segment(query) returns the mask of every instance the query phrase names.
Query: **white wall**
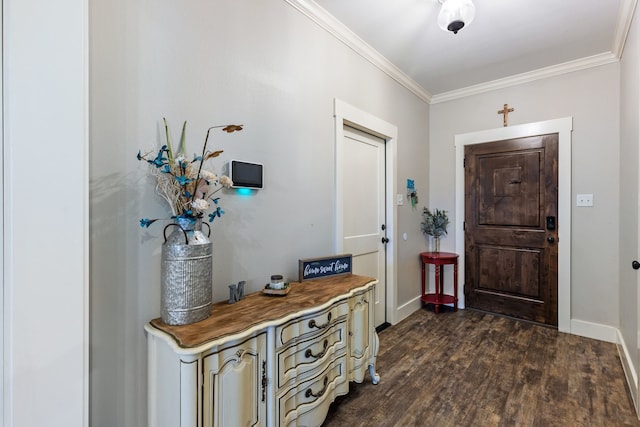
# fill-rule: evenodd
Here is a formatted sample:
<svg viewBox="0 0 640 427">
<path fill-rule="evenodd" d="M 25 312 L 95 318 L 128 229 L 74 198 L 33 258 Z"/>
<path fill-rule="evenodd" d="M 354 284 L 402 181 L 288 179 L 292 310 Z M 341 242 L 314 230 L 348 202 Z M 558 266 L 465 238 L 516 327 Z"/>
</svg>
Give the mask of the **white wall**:
<svg viewBox="0 0 640 427">
<path fill-rule="evenodd" d="M 14 427 L 51 426 L 69 427 L 87 425 L 88 321 L 85 317 L 88 300 L 88 240 L 88 196 L 87 65 L 87 0 L 3 0 L 3 120 L 4 124 L 3 205 L 4 232 L 3 263 L 3 338 L 4 416 L 1 424 Z"/>
<path fill-rule="evenodd" d="M 607 229 L 617 204 L 617 129 L 617 64 L 432 107 L 430 168 L 425 167 L 428 107 L 280 2 L 194 2 L 188 11 L 169 2 L 91 0 L 91 208 L 92 425 L 144 425 L 145 359 L 143 323 L 159 314 L 159 228 L 142 231 L 136 225 L 137 218 L 165 212 L 149 194 L 149 184 L 134 157 L 136 149 L 160 142 L 159 118 L 166 114 L 176 131 L 180 121 L 188 119 L 191 146 L 199 146 L 204 129 L 211 124 L 242 120 L 247 130 L 219 140 L 230 155 L 265 161 L 269 188 L 248 200 L 226 194 L 224 226 L 216 229 L 216 295 L 223 299 L 226 282 L 247 278 L 255 289 L 274 270 L 292 275 L 296 259 L 330 250 L 331 210 L 331 99 L 336 96 L 399 126 L 399 187 L 407 177 L 416 179 L 421 201 L 453 211 L 453 170 L 442 161 L 453 154 L 453 135 L 501 125 L 495 111 L 506 101 L 517 108 L 510 121 L 514 124 L 567 116 L 574 116 L 574 192 L 594 192 L 597 205 L 591 210 L 574 210 L 574 253 L 573 266 L 575 317 L 617 326 L 617 272 L 602 266 L 616 265 L 616 248 L 599 258 L 595 252 L 617 245 L 618 234 Z M 4 426 L 83 426 L 85 326 L 85 199 L 86 154 L 85 84 L 86 1 L 3 0 L 4 50 L 4 228 Z M 419 268 L 415 254 L 427 247 L 419 232 L 420 214 L 405 207 L 399 211 L 399 232 L 408 231 L 409 240 L 399 244 L 399 303 L 407 302 L 418 293 Z M 443 240 L 443 249 L 453 249 L 453 237 Z M 621 304 L 621 320 L 632 314 Z M 625 78 L 622 89 L 633 87 Z"/>
<path fill-rule="evenodd" d="M 502 126 L 502 115 L 496 114 L 505 102 L 516 109 L 509 116 L 509 124 L 514 125 L 573 116 L 572 151 L 572 202 L 578 193 L 594 193 L 594 208 L 572 208 L 572 272 L 571 319 L 613 327 L 618 327 L 618 266 L 619 164 L 619 64 L 616 63 L 456 100 L 431 105 L 429 166 L 430 186 L 429 205 L 455 213 L 455 180 L 454 135 L 494 128 Z M 441 242 L 442 250 L 455 250 L 455 232 Z"/>
<path fill-rule="evenodd" d="M 284 1 L 235 0 L 177 2 L 166 0 L 91 0 L 90 39 L 91 75 L 91 417 L 92 425 L 144 425 L 146 417 L 146 351 L 143 324 L 160 314 L 160 260 L 162 225 L 142 230 L 137 223 L 140 217 L 169 216 L 166 207 L 153 196 L 153 183 L 135 157 L 139 148 L 156 148 L 162 143 L 161 118 L 166 116 L 177 139 L 181 122 L 188 119 L 187 138 L 190 151 L 200 151 L 207 127 L 218 124 L 241 123 L 246 128 L 237 134 L 214 133 L 213 146 L 226 150 L 221 160 L 236 158 L 265 164 L 265 188 L 246 198 L 227 191 L 221 200 L 226 213 L 213 227 L 214 259 L 214 300 L 228 298 L 227 284 L 247 279 L 249 292 L 259 290 L 273 273 L 282 273 L 289 279 L 296 279 L 298 259 L 331 254 L 334 246 L 334 141 L 333 98 L 339 99 L 398 127 L 398 193 L 405 193 L 406 178 L 414 178 L 423 204 L 428 199 L 427 160 L 429 106 L 326 32 Z M 398 233 L 408 233 L 408 240 L 397 242 L 398 302 L 400 306 L 419 295 L 420 281 L 418 254 L 428 246 L 420 231 L 420 211 L 406 204 L 398 209 Z"/>
<path fill-rule="evenodd" d="M 619 264 L 620 288 L 620 332 L 623 346 L 628 356 L 624 361 L 630 365 L 633 372 L 638 373 L 638 334 L 638 272 L 631 268 L 632 261 L 638 259 L 638 227 L 639 175 L 640 101 L 640 24 L 637 19 L 637 11 L 628 36 L 621 63 L 621 103 L 620 126 L 621 132 L 620 151 L 620 255 Z M 632 381 L 632 395 L 637 397 L 637 378 Z"/>
</svg>

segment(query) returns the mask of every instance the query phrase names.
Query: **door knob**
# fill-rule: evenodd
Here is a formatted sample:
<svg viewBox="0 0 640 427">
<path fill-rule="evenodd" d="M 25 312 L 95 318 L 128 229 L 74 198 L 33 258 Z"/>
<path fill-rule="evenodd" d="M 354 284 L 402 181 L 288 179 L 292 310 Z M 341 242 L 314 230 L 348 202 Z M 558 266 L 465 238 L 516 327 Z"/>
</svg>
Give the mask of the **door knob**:
<svg viewBox="0 0 640 427">
<path fill-rule="evenodd" d="M 547 236 L 547 240 L 549 243 L 553 243 L 555 242 L 555 238 L 553 236 L 549 236 L 548 238 Z"/>
<path fill-rule="evenodd" d="M 632 268 L 636 270 L 640 269 L 640 262 L 639 262 L 636 260 L 635 259 L 632 263 Z"/>
<path fill-rule="evenodd" d="M 389 242 L 389 239 L 385 237 L 384 236 L 381 240 L 382 243 L 385 244 Z"/>
</svg>

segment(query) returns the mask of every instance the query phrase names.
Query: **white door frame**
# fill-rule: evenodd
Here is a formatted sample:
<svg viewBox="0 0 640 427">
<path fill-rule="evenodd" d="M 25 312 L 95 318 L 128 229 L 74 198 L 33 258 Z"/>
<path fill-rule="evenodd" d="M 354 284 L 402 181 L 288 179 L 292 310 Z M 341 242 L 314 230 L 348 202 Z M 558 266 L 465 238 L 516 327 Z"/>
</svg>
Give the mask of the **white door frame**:
<svg viewBox="0 0 640 427">
<path fill-rule="evenodd" d="M 5 245 L 4 218 L 5 203 L 4 200 L 5 172 L 4 155 L 5 149 L 4 126 L 4 85 L 4 52 L 0 56 L 0 88 L 0 161 L 2 165 L 2 175 L 0 189 L 0 200 L 2 204 L 2 208 L 0 212 L 0 222 L 1 226 L 0 233 L 1 238 L 0 253 L 0 367 L 0 385 L 0 419 L 3 423 L 8 420 L 5 417 L 5 365 L 4 360 L 5 346 L 4 331 L 5 327 L 4 316 L 5 287 L 4 278 L 4 249 Z M 4 47 L 4 18 L 3 14 L 4 6 L 4 2 L 0 0 L 0 45 Z"/>
<path fill-rule="evenodd" d="M 386 246 L 386 305 L 385 309 L 386 321 L 392 324 L 396 323 L 397 315 L 395 307 L 397 306 L 397 273 L 395 267 L 395 262 L 398 248 L 395 242 L 397 234 L 396 212 L 397 208 L 393 202 L 396 191 L 397 147 L 397 127 L 364 111 L 350 105 L 338 99 L 334 99 L 335 135 L 335 228 L 334 245 L 336 253 L 343 253 L 343 233 L 344 229 L 343 212 L 343 189 L 342 185 L 344 124 L 379 137 L 385 140 L 386 169 L 385 174 L 385 197 L 386 233 L 389 242 Z"/>
<path fill-rule="evenodd" d="M 456 251 L 460 257 L 459 279 L 458 283 L 461 307 L 464 307 L 465 259 L 464 233 L 463 226 L 465 216 L 464 183 L 464 147 L 468 145 L 538 135 L 557 133 L 559 137 L 558 156 L 558 278 L 558 331 L 571 333 L 571 199 L 571 143 L 572 117 L 558 119 L 455 135 L 456 163 L 456 198 L 455 202 L 456 210 L 455 226 L 456 236 Z"/>
</svg>

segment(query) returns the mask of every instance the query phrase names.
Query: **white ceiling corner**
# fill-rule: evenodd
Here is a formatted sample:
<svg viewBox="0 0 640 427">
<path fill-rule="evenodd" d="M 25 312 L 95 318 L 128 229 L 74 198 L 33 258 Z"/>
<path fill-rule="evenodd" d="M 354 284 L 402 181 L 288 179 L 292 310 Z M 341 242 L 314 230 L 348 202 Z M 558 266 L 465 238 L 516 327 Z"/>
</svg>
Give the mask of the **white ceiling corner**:
<svg viewBox="0 0 640 427">
<path fill-rule="evenodd" d="M 438 0 L 297 0 L 284 0 L 427 103 L 436 103 L 614 62 L 621 57 L 637 0 L 490 0 L 474 0 L 477 10 L 475 21 L 455 35 L 443 31 L 438 27 L 435 19 L 440 6 Z"/>
</svg>

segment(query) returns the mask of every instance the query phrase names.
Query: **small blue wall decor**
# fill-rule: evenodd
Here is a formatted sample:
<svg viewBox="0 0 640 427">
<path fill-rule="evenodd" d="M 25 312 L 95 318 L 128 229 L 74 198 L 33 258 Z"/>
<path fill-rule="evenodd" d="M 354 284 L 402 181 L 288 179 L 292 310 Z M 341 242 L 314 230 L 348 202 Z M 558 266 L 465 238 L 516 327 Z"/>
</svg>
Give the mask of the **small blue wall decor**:
<svg viewBox="0 0 640 427">
<path fill-rule="evenodd" d="M 411 202 L 412 208 L 413 206 L 414 209 L 418 202 L 418 198 L 417 189 L 416 191 L 414 180 L 410 179 L 407 179 L 407 197 Z"/>
</svg>

